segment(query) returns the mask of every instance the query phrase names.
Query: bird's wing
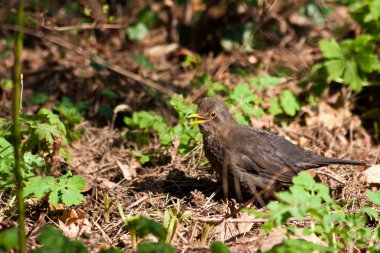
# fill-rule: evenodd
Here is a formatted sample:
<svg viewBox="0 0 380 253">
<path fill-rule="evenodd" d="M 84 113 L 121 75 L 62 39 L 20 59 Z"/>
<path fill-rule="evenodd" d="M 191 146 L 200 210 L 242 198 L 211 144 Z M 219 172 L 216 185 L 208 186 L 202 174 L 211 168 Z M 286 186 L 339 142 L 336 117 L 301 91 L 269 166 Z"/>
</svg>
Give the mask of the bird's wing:
<svg viewBox="0 0 380 253">
<path fill-rule="evenodd" d="M 290 183 L 293 176 L 297 174 L 300 170 L 314 166 L 304 161 L 305 154 L 310 155 L 306 151 L 283 138 L 275 134 L 265 131 L 249 127 L 238 126 L 231 129 L 229 134 L 230 138 L 234 139 L 233 144 L 236 155 L 235 159 L 238 161 L 239 167 L 243 168 L 249 172 L 265 177 L 272 178 L 285 183 Z"/>
</svg>

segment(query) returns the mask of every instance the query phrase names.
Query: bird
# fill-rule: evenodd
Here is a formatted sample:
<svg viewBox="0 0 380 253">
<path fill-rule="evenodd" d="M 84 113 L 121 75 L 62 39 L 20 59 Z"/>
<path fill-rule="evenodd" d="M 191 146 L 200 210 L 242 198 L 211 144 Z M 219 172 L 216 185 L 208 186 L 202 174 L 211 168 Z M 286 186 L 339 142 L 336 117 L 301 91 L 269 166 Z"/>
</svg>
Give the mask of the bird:
<svg viewBox="0 0 380 253">
<path fill-rule="evenodd" d="M 240 125 L 236 122 L 226 105 L 218 99 L 213 97 L 206 97 L 201 99 L 198 105 L 197 113 L 189 115 L 187 119 L 196 119 L 188 123 L 192 126 L 198 125 L 202 134 L 205 154 L 211 165 L 223 177 L 223 191 L 226 198 L 228 194 L 228 181 L 232 181 L 239 200 L 242 198 L 240 184 L 252 194 L 257 194 L 257 187 L 261 189 L 272 189 L 277 185 L 287 186 L 291 185 L 292 178 L 297 175 L 300 171 L 336 164 L 365 166 L 366 162 L 327 157 L 315 154 L 304 149 L 292 143 L 286 139 L 274 133 L 253 127 Z M 262 206 L 264 205 L 263 200 L 255 196 Z"/>
</svg>

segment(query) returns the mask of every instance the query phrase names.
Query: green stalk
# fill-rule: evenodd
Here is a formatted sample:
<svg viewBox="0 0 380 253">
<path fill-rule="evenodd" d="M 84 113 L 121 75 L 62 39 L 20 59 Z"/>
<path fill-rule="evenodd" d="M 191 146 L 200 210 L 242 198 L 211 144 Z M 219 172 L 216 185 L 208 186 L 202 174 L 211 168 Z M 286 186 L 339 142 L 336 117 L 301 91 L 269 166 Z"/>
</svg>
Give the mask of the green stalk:
<svg viewBox="0 0 380 253">
<path fill-rule="evenodd" d="M 15 164 L 14 172 L 15 176 L 16 184 L 16 194 L 19 217 L 19 253 L 26 253 L 25 219 L 25 211 L 23 193 L 23 178 L 21 168 L 21 156 L 20 143 L 21 139 L 20 130 L 20 122 L 19 115 L 20 111 L 21 76 L 21 57 L 23 46 L 23 33 L 24 15 L 24 11 L 23 0 L 19 0 L 18 6 L 17 23 L 18 28 L 17 37 L 15 44 L 15 60 L 13 82 L 13 120 L 14 122 L 12 131 L 13 137 L 14 154 Z"/>
</svg>

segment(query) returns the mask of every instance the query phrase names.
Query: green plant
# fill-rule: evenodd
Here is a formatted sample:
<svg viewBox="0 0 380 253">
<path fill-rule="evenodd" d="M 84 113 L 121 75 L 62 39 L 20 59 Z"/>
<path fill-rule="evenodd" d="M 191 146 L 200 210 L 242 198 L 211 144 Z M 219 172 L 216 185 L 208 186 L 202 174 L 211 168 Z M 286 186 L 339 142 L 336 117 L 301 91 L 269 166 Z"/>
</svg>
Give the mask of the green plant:
<svg viewBox="0 0 380 253">
<path fill-rule="evenodd" d="M 179 123 L 172 128 L 170 130 L 164 137 L 167 143 L 172 143 L 175 138 L 179 138 L 179 151 L 182 153 L 186 153 L 193 149 L 202 138 L 201 134 L 197 128 L 191 127 L 189 126 L 187 116 L 196 112 L 196 105 L 187 101 L 182 95 L 175 95 L 171 97 L 169 103 L 174 109 L 177 113 L 179 118 Z"/>
<path fill-rule="evenodd" d="M 279 78 L 274 76 L 266 75 L 262 75 L 264 76 L 260 76 L 252 78 L 249 81 L 250 85 L 255 89 L 262 91 L 269 87 L 273 87 L 278 85 L 282 82 L 281 78 Z"/>
<path fill-rule="evenodd" d="M 22 159 L 21 164 L 23 168 L 22 173 L 25 181 L 27 181 L 38 173 L 39 174 L 50 174 L 50 169 L 49 164 L 54 152 L 61 152 L 66 159 L 70 159 L 67 153 L 60 145 L 54 150 L 53 146 L 58 142 L 63 145 L 67 143 L 66 134 L 66 129 L 64 125 L 60 120 L 58 116 L 45 109 L 41 109 L 36 115 L 21 115 L 20 120 L 22 124 L 21 132 L 24 137 L 23 143 L 21 147 L 22 151 Z M 0 180 L 0 188 L 13 188 L 13 175 L 12 170 L 14 163 L 13 149 L 10 142 L 11 138 L 10 128 L 14 122 L 10 121 L 0 120 L 0 173 L 2 176 Z"/>
<path fill-rule="evenodd" d="M 318 64 L 314 66 L 312 71 L 315 73 L 325 67 L 327 74 L 327 79 L 337 82 L 349 85 L 354 91 L 359 92 L 361 91 L 363 87 L 371 84 L 368 80 L 367 75 L 380 70 L 380 62 L 378 57 L 374 52 L 375 46 L 370 42 L 374 39 L 371 35 L 365 34 L 353 39 L 348 39 L 339 44 L 334 40 L 319 40 L 319 47 L 325 59 L 323 63 Z"/>
<path fill-rule="evenodd" d="M 66 132 L 66 128 L 62 121 L 60 120 L 58 116 L 46 109 L 40 109 L 36 115 L 21 115 L 21 122 L 27 127 L 23 128 L 22 134 L 26 134 L 28 137 L 23 147 L 23 151 L 32 150 L 42 155 L 42 154 L 51 153 L 52 151 L 51 147 L 58 138 L 62 144 L 67 144 Z M 10 124 L 13 122 L 9 122 Z"/>
<path fill-rule="evenodd" d="M 49 95 L 47 93 L 43 92 L 39 92 L 35 94 L 34 94 L 28 98 L 29 99 L 25 102 L 29 105 L 42 105 L 49 101 Z"/>
<path fill-rule="evenodd" d="M 254 35 L 252 31 L 254 26 L 254 22 L 247 22 L 243 24 L 236 23 L 228 25 L 222 29 L 221 36 L 221 40 L 220 42 L 222 47 L 227 51 L 231 51 L 234 49 L 241 49 L 248 52 L 252 51 L 255 42 Z"/>
<path fill-rule="evenodd" d="M 8 188 L 14 188 L 14 176 L 13 171 L 14 163 L 13 148 L 7 149 L 8 154 L 0 159 L 0 177 L 1 175 L 0 184 L 0 190 L 4 190 Z M 40 156 L 32 154 L 31 152 L 27 152 L 23 154 L 23 158 L 21 164 L 23 170 L 22 171 L 23 178 L 27 181 L 30 178 L 34 177 L 36 173 L 34 173 L 37 168 L 45 168 L 45 161 Z M 1 145 L 7 143 L 5 140 L 0 137 L 0 149 Z"/>
<path fill-rule="evenodd" d="M 169 127 L 163 117 L 157 115 L 155 112 L 145 111 L 134 112 L 131 117 L 125 117 L 124 120 L 125 124 L 132 130 L 127 132 L 127 137 L 131 138 L 141 146 L 147 144 L 152 133 L 151 130 L 153 130 L 157 133 L 161 145 L 166 146 L 170 146 L 177 137 L 179 141 L 179 151 L 182 153 L 186 153 L 193 149 L 196 144 L 201 140 L 201 135 L 198 129 L 188 125 L 187 115 L 194 113 L 196 106 L 193 104 L 186 103 L 182 95 L 174 95 L 169 102 L 172 107 L 177 111 L 179 119 L 179 123 L 172 127 Z M 142 153 L 134 150 L 133 155 L 139 158 L 142 163 L 149 161 L 149 157 L 153 154 L 149 152 Z"/>
<path fill-rule="evenodd" d="M 165 243 L 170 243 L 176 230 L 177 224 L 180 223 L 186 223 L 188 218 L 191 216 L 191 212 L 186 212 L 180 211 L 180 202 L 178 202 L 176 206 L 176 208 L 173 208 L 165 209 L 163 217 L 163 225 L 164 227 L 167 231 L 167 235 L 165 239 Z"/>
<path fill-rule="evenodd" d="M 82 242 L 77 240 L 73 241 L 70 240 L 61 233 L 61 232 L 49 225 L 44 227 L 37 239 L 38 242 L 42 244 L 42 247 L 34 251 L 36 253 L 44 253 L 53 252 L 62 253 L 66 252 L 73 253 L 86 253 L 89 251 L 85 247 Z"/>
<path fill-rule="evenodd" d="M 380 11 L 379 13 L 380 6 L 379 1 L 375 0 L 364 0 L 362 1 L 351 1 L 352 5 L 352 10 L 350 14 L 354 20 L 360 24 L 363 30 L 363 33 L 368 34 L 375 36 L 375 40 L 379 40 L 380 38 L 379 34 L 380 30 Z"/>
<path fill-rule="evenodd" d="M 56 179 L 51 176 L 42 177 L 44 178 L 36 177 L 30 178 L 26 184 L 24 194 L 25 197 L 31 195 L 37 198 L 42 198 L 49 195 L 48 202 L 56 206 L 62 203 L 68 206 L 80 204 L 84 199 L 84 198 L 81 192 L 84 188 L 86 184 L 82 177 L 74 175 L 69 170 L 66 174 Z"/>
<path fill-rule="evenodd" d="M 159 116 L 154 112 L 150 111 L 140 111 L 138 112 L 134 112 L 131 117 L 125 117 L 124 120 L 125 124 L 130 128 L 135 129 L 139 129 L 143 130 L 143 133 L 149 135 L 150 130 L 155 130 L 160 133 L 166 131 L 168 127 L 163 117 Z M 146 138 L 140 139 L 136 139 L 136 142 L 140 144 L 147 144 L 148 142 L 148 138 L 149 136 L 144 137 Z M 140 136 L 141 132 L 139 135 Z"/>
<path fill-rule="evenodd" d="M 145 38 L 148 34 L 150 29 L 154 26 L 158 19 L 158 17 L 156 13 L 149 7 L 147 7 L 147 8 L 140 12 L 134 25 L 131 26 L 127 28 L 127 32 L 129 40 L 141 40 Z"/>
<path fill-rule="evenodd" d="M 350 14 L 353 19 L 361 26 L 361 34 L 354 39 L 346 39 L 340 42 L 333 40 L 319 40 L 319 47 L 325 60 L 313 66 L 312 73 L 316 74 L 315 86 L 319 86 L 327 80 L 345 84 L 350 86 L 355 92 L 360 92 L 364 86 L 378 85 L 377 79 L 372 74 L 380 72 L 380 62 L 377 52 L 380 39 L 379 33 L 380 29 L 380 21 L 379 2 L 376 0 L 365 0 L 361 1 L 348 1 L 352 10 Z"/>
<path fill-rule="evenodd" d="M 18 249 L 19 242 L 17 234 L 19 232 L 17 228 L 10 228 L 0 232 L 0 252 L 11 252 L 12 249 Z"/>
<path fill-rule="evenodd" d="M 231 252 L 222 242 L 218 241 L 214 241 L 213 243 L 212 241 L 211 248 L 211 252 L 214 253 L 229 253 Z"/>
<path fill-rule="evenodd" d="M 205 223 L 202 230 L 201 237 L 201 242 L 203 243 L 207 243 L 207 241 L 215 226 L 214 225 L 214 224 Z"/>
<path fill-rule="evenodd" d="M 149 71 L 153 71 L 154 70 L 154 66 L 152 62 L 147 57 L 142 54 L 134 54 L 133 56 L 133 60 L 137 63 L 143 68 Z"/>
<path fill-rule="evenodd" d="M 63 97 L 61 103 L 53 109 L 58 112 L 58 113 L 65 125 L 67 130 L 67 135 L 69 139 L 70 140 L 74 140 L 78 139 L 81 135 L 83 131 L 77 130 L 75 130 L 75 126 L 81 122 L 82 122 L 84 118 L 81 113 L 87 108 L 87 104 L 83 102 L 81 102 L 74 104 L 69 98 L 65 97 Z"/>
<path fill-rule="evenodd" d="M 203 58 L 201 56 L 197 55 L 186 55 L 186 56 L 182 64 L 182 65 L 184 68 L 188 68 L 190 70 L 195 69 L 200 66 L 203 62 Z"/>
<path fill-rule="evenodd" d="M 326 248 L 314 243 L 307 242 L 297 239 L 289 239 L 281 246 L 270 252 L 285 252 L 280 250 L 291 249 L 295 250 L 300 247 L 304 247 L 302 252 L 312 252 L 315 250 L 330 252 L 336 252 L 340 249 L 354 246 L 360 249 L 365 249 L 371 252 L 378 249 L 378 243 L 380 239 L 378 232 L 380 225 L 373 229 L 366 227 L 367 217 L 378 219 L 378 215 L 376 211 L 369 207 L 365 207 L 358 211 L 348 213 L 331 198 L 328 187 L 320 183 L 315 182 L 309 173 L 302 171 L 299 175 L 293 178 L 293 185 L 286 191 L 276 193 L 277 201 L 273 201 L 268 204 L 268 208 L 269 212 L 266 216 L 268 220 L 261 228 L 263 232 L 269 232 L 275 227 L 286 224 L 289 219 L 293 217 L 299 221 L 309 219 L 310 227 L 304 227 L 302 230 L 303 235 L 311 235 L 319 238 L 326 244 Z M 375 203 L 379 203 L 380 193 L 367 192 L 369 199 Z M 285 226 L 288 235 L 293 234 L 295 230 L 293 226 Z M 258 214 L 255 210 L 252 214 Z"/>
<path fill-rule="evenodd" d="M 279 98 L 275 97 L 271 98 L 270 102 L 266 102 L 260 97 L 256 95 L 255 90 L 262 91 L 268 88 L 273 87 L 281 83 L 281 78 L 273 76 L 266 75 L 250 78 L 246 75 L 247 82 L 237 84 L 233 89 L 227 88 L 224 84 L 212 81 L 210 77 L 201 83 L 207 87 L 207 96 L 213 96 L 225 94 L 227 96 L 226 103 L 231 110 L 239 124 L 248 125 L 250 124 L 250 118 L 253 117 L 261 118 L 265 112 L 274 116 L 278 116 L 283 114 L 294 117 L 301 107 L 300 103 L 295 95 L 290 90 L 286 89 L 280 94 Z"/>
<path fill-rule="evenodd" d="M 116 200 L 110 199 L 108 192 L 104 194 L 104 214 L 105 222 L 108 223 L 110 222 L 110 215 L 113 205 L 114 207 L 115 201 Z"/>
<path fill-rule="evenodd" d="M 121 217 L 125 224 L 124 229 L 130 232 L 132 248 L 134 251 L 138 246 L 138 239 L 141 238 L 141 241 L 137 252 L 175 252 L 173 248 L 168 244 L 164 243 L 165 238 L 167 238 L 167 232 L 163 226 L 159 223 L 146 218 L 138 214 L 131 216 L 127 218 L 124 213 L 119 202 L 118 207 L 119 213 Z M 144 237 L 149 234 L 154 235 L 157 239 L 159 243 L 151 243 L 143 240 Z M 154 251 L 154 249 L 159 250 L 161 251 Z"/>
</svg>

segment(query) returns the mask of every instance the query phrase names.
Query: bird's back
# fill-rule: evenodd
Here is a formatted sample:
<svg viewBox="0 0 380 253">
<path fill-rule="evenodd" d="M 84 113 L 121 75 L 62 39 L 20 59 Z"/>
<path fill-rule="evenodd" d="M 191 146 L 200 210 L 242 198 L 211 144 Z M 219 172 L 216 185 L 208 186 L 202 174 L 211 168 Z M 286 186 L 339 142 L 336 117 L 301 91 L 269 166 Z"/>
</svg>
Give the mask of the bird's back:
<svg viewBox="0 0 380 253">
<path fill-rule="evenodd" d="M 282 137 L 270 132 L 250 127 L 236 125 L 230 132 L 229 137 L 235 140 L 229 148 L 236 150 L 237 155 L 236 159 L 240 161 L 240 167 L 246 170 L 261 176 L 271 177 L 276 176 L 277 180 L 286 183 L 290 183 L 293 176 L 302 170 L 324 166 L 331 164 L 341 164 L 364 165 L 365 163 L 355 161 L 325 157 L 314 154 L 294 144 Z"/>
</svg>

